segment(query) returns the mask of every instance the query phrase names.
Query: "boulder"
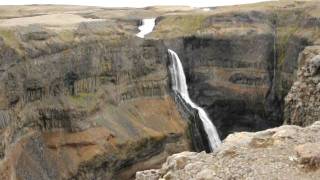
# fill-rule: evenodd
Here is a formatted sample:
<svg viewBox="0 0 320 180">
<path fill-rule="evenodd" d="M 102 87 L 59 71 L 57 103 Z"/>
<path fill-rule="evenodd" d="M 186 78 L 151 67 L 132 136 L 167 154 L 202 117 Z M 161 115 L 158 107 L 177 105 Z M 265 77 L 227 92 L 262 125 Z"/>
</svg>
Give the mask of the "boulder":
<svg viewBox="0 0 320 180">
<path fill-rule="evenodd" d="M 295 147 L 295 151 L 296 151 L 299 158 L 299 162 L 304 165 L 308 166 L 310 168 L 319 168 L 320 166 L 320 143 L 307 143 L 305 144 L 299 145 Z"/>
</svg>

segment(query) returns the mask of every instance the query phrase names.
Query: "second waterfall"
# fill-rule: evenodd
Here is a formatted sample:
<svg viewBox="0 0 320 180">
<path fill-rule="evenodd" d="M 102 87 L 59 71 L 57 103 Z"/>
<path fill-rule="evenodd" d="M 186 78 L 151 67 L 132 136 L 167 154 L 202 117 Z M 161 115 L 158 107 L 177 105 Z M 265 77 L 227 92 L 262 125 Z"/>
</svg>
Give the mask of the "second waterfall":
<svg viewBox="0 0 320 180">
<path fill-rule="evenodd" d="M 185 102 L 189 104 L 192 108 L 197 109 L 198 113 L 208 137 L 209 142 L 211 150 L 213 150 L 217 147 L 218 147 L 221 142 L 221 141 L 218 134 L 216 129 L 212 122 L 209 118 L 207 114 L 204 110 L 204 109 L 199 106 L 192 101 L 189 96 L 187 84 L 185 75 L 182 64 L 177 54 L 172 50 L 168 49 L 168 51 L 171 57 L 172 63 L 169 69 L 170 69 L 172 80 L 172 87 L 174 92 L 179 94 L 184 100 Z"/>
</svg>

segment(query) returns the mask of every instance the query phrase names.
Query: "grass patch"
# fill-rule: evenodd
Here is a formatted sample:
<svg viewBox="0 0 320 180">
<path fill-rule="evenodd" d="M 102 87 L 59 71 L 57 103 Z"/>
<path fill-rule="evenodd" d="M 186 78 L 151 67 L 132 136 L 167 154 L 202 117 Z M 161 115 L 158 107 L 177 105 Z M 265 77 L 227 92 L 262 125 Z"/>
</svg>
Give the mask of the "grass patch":
<svg viewBox="0 0 320 180">
<path fill-rule="evenodd" d="M 74 106 L 81 108 L 85 108 L 90 110 L 91 109 L 94 107 L 96 101 L 96 97 L 94 93 L 80 93 L 75 96 L 69 96 L 69 102 Z"/>
<path fill-rule="evenodd" d="M 298 10 L 288 10 L 290 11 L 284 10 L 285 11 L 280 10 L 276 10 L 274 16 L 273 15 L 271 22 L 272 20 L 276 24 L 277 34 L 276 40 L 277 52 L 278 65 L 282 66 L 285 62 L 286 53 L 288 45 L 290 38 L 302 31 L 301 23 L 307 19 L 307 17 L 304 11 Z"/>
<path fill-rule="evenodd" d="M 69 42 L 74 40 L 74 36 L 75 37 L 73 32 L 69 30 L 62 30 L 58 35 L 62 41 Z"/>
<path fill-rule="evenodd" d="M 196 33 L 203 28 L 203 24 L 204 20 L 208 17 L 207 15 L 199 14 L 197 15 L 191 15 L 175 16 L 177 15 L 172 16 L 168 16 L 164 17 L 164 19 L 160 21 L 155 30 L 153 33 L 153 36 L 158 37 L 163 37 L 161 36 L 170 37 L 185 36 L 194 34 Z"/>
<path fill-rule="evenodd" d="M 17 51 L 20 54 L 22 54 L 22 52 L 20 48 L 20 44 L 19 41 L 16 36 L 14 30 L 10 29 L 0 28 L 0 35 L 3 39 L 5 43 L 6 44 Z"/>
<path fill-rule="evenodd" d="M 277 41 L 278 65 L 283 65 L 285 60 L 287 48 L 290 38 L 291 37 L 297 32 L 298 32 L 299 28 L 298 26 L 291 26 L 289 27 L 283 27 L 276 29 L 278 30 Z"/>
</svg>

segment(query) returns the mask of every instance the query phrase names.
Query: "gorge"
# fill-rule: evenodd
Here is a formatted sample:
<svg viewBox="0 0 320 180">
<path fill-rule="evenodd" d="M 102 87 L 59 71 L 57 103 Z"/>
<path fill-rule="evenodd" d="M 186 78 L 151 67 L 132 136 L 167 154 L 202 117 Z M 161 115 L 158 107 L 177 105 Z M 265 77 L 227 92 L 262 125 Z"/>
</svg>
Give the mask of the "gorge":
<svg viewBox="0 0 320 180">
<path fill-rule="evenodd" d="M 317 1 L 278 1 L 236 6 L 197 8 L 181 6 L 158 6 L 142 8 L 115 8 L 57 5 L 0 6 L 0 179 L 60 180 L 111 179 L 246 179 L 318 179 L 319 175 L 319 111 L 319 97 L 320 5 Z"/>
</svg>

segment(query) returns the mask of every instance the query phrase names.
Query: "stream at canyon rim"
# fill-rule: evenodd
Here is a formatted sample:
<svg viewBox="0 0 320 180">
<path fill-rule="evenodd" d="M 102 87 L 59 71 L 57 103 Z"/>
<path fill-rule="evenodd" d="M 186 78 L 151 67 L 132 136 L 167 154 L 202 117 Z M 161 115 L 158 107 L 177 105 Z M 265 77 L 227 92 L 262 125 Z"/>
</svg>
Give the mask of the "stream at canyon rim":
<svg viewBox="0 0 320 180">
<path fill-rule="evenodd" d="M 143 19 L 142 21 L 142 25 L 137 28 L 141 31 L 137 34 L 135 35 L 141 38 L 144 38 L 145 36 L 146 35 L 152 32 L 154 28 L 155 24 L 155 22 L 156 18 L 152 18 L 148 19 Z"/>
</svg>

